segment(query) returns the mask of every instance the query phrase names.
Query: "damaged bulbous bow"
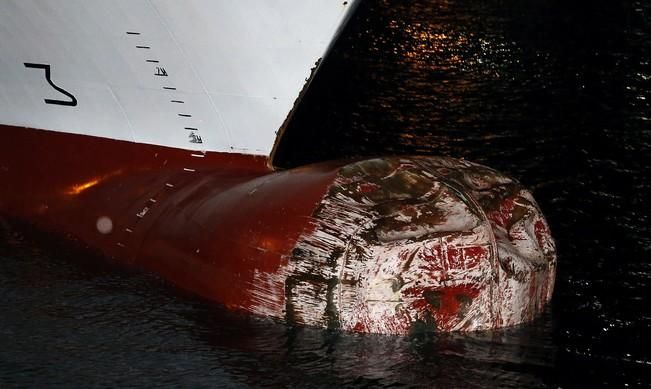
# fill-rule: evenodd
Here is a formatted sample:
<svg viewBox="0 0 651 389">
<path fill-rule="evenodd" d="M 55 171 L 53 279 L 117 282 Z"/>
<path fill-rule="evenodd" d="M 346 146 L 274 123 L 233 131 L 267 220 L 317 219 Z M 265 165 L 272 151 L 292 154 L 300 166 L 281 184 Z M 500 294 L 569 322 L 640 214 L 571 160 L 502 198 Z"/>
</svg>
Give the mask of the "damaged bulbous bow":
<svg viewBox="0 0 651 389">
<path fill-rule="evenodd" d="M 284 275 L 284 316 L 288 322 L 368 333 L 407 334 L 416 329 L 444 331 L 474 331 L 510 326 L 531 320 L 539 314 L 552 296 L 556 265 L 555 247 L 547 224 L 532 195 L 517 182 L 489 168 L 462 160 L 437 157 L 397 157 L 361 161 L 342 167 L 312 216 L 314 228 L 300 237 L 282 271 Z"/>
</svg>

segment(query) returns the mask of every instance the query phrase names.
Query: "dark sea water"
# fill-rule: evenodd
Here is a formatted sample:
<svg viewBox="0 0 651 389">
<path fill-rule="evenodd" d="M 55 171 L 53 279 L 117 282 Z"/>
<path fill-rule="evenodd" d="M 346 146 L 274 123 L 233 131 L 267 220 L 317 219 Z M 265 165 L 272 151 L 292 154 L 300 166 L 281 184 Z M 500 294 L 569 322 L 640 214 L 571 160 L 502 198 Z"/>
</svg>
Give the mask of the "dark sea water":
<svg viewBox="0 0 651 389">
<path fill-rule="evenodd" d="M 508 172 L 533 190 L 550 223 L 559 251 L 557 286 L 551 306 L 538 321 L 517 328 L 474 334 L 423 335 L 411 338 L 349 334 L 306 328 L 292 328 L 274 321 L 233 313 L 177 290 L 152 276 L 117 268 L 87 254 L 67 250 L 10 226 L 0 227 L 0 387 L 84 387 L 161 386 L 200 387 L 540 387 L 651 386 L 651 205 L 651 3 L 642 1 L 466 0 L 438 1 L 364 0 L 313 83 L 287 132 L 275 162 L 286 167 L 327 159 L 388 154 L 426 154 L 462 157 Z"/>
</svg>

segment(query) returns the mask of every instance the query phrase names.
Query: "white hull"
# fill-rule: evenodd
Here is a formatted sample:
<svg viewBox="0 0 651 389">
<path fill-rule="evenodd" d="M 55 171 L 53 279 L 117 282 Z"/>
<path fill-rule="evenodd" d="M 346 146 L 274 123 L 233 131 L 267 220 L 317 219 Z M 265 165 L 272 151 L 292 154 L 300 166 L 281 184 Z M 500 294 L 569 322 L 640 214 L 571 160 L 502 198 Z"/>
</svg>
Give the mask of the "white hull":
<svg viewBox="0 0 651 389">
<path fill-rule="evenodd" d="M 328 0 L 304 0 L 299 2 L 286 0 L 150 0 L 1 0 L 0 8 L 0 124 L 51 130 L 195 150 L 267 155 L 271 152 L 278 132 L 316 63 L 326 52 L 354 3 Z M 57 90 L 46 81 L 44 69 L 28 65 L 50 66 L 51 82 L 71 96 Z"/>
</svg>

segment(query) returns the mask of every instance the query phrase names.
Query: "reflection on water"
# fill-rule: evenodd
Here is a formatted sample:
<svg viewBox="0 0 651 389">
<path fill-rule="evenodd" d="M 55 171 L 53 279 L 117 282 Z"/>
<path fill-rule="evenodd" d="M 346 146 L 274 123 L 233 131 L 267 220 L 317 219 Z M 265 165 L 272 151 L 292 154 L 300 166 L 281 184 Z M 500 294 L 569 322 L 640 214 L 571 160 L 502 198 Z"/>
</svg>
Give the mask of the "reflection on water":
<svg viewBox="0 0 651 389">
<path fill-rule="evenodd" d="M 347 156 L 420 153 L 463 157 L 498 168 L 532 188 L 550 223 L 560 251 L 557 289 L 550 310 L 532 325 L 488 333 L 410 338 L 353 335 L 312 329 L 290 328 L 278 322 L 238 315 L 179 292 L 150 276 L 114 268 L 84 254 L 32 247 L 50 246 L 26 240 L 9 228 L 0 228 L 0 385 L 40 386 L 44 384 L 99 385 L 241 386 L 366 387 L 403 385 L 417 387 L 539 387 L 641 384 L 651 369 L 648 294 L 651 272 L 651 230 L 646 203 L 651 196 L 651 142 L 650 111 L 651 5 L 640 1 L 580 1 L 569 4 L 555 0 L 505 1 L 365 0 L 313 83 L 280 148 L 276 162 L 280 167 Z"/>
</svg>

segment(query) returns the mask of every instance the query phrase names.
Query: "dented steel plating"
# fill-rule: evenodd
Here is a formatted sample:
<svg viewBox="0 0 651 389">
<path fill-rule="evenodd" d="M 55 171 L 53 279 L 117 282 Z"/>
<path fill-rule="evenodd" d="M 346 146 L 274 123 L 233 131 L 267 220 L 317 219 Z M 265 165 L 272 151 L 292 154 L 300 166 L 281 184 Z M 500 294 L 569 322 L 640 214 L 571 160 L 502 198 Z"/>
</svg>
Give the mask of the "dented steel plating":
<svg viewBox="0 0 651 389">
<path fill-rule="evenodd" d="M 534 318 L 551 298 L 555 273 L 555 251 L 548 227 L 531 195 L 516 182 L 486 167 L 464 161 L 447 158 L 423 157 L 376 159 L 344 166 L 314 214 L 316 229 L 300 238 L 286 267 L 285 314 L 288 321 L 370 333 L 404 334 L 416 328 L 429 328 L 444 331 L 486 329 L 514 325 Z"/>
</svg>

